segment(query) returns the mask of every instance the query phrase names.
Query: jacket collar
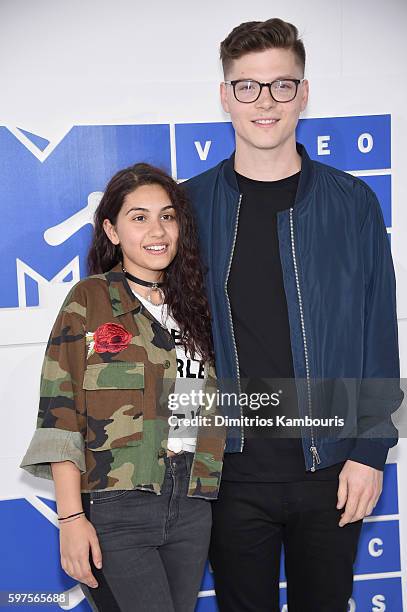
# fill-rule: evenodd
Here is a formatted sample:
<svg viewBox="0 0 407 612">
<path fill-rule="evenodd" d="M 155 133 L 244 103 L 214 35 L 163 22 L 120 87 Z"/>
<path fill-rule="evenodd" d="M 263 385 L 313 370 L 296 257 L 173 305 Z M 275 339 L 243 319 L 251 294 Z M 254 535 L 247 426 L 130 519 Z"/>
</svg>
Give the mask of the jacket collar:
<svg viewBox="0 0 407 612">
<path fill-rule="evenodd" d="M 120 261 L 117 265 L 112 268 L 109 272 L 105 273 L 105 277 L 107 282 L 112 308 L 113 316 L 117 317 L 132 311 L 143 306 L 132 291 L 126 278 L 122 270 L 122 265 Z"/>
<path fill-rule="evenodd" d="M 307 197 L 313 188 L 315 179 L 315 172 L 314 163 L 310 158 L 304 146 L 297 142 L 296 145 L 297 151 L 301 157 L 301 172 L 295 200 L 295 208 L 299 208 L 307 201 Z M 239 189 L 234 168 L 235 152 L 228 159 L 224 161 L 221 171 L 230 188 L 239 194 Z"/>
</svg>

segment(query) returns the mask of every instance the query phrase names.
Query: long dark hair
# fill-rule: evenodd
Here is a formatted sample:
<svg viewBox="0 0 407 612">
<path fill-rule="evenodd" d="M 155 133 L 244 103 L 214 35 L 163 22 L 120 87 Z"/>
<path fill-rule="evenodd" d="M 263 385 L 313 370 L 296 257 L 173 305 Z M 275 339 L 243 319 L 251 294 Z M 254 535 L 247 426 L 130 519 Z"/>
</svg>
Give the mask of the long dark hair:
<svg viewBox="0 0 407 612">
<path fill-rule="evenodd" d="M 126 196 L 142 185 L 159 185 L 166 191 L 176 212 L 176 217 L 179 231 L 177 255 L 164 272 L 164 286 L 165 300 L 172 315 L 180 327 L 181 340 L 193 359 L 196 352 L 200 353 L 203 360 L 213 362 L 214 358 L 209 309 L 204 287 L 203 272 L 198 250 L 198 238 L 191 210 L 183 189 L 167 174 L 163 170 L 145 163 L 138 163 L 116 173 L 109 182 L 94 216 L 94 233 L 88 256 L 88 274 L 100 274 L 108 271 L 123 259 L 120 245 L 112 245 L 103 228 L 103 222 L 106 218 L 114 225 Z"/>
</svg>

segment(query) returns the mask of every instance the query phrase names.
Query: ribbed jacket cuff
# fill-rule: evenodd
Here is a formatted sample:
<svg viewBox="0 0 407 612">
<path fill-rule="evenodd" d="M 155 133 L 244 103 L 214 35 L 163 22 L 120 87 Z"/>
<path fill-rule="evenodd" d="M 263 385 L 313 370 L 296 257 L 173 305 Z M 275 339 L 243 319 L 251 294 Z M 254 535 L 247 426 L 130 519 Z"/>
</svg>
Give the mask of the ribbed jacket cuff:
<svg viewBox="0 0 407 612">
<path fill-rule="evenodd" d="M 383 472 L 390 445 L 384 444 L 385 440 L 382 442 L 372 439 L 361 438 L 357 439 L 354 447 L 350 454 L 349 459 L 375 468 Z"/>
</svg>

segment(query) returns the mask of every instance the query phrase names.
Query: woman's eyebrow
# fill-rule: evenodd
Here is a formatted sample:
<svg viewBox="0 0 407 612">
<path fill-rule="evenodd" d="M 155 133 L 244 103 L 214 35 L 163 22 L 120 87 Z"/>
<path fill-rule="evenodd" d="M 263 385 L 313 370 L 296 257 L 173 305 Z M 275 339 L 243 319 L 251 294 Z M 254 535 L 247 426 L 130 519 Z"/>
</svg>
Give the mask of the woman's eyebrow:
<svg viewBox="0 0 407 612">
<path fill-rule="evenodd" d="M 127 216 L 130 212 L 138 211 L 147 212 L 151 212 L 150 209 L 141 207 L 131 207 L 126 213 Z M 175 207 L 172 205 L 166 205 L 160 210 L 162 211 L 170 209 L 172 209 Z"/>
<path fill-rule="evenodd" d="M 135 211 L 139 211 L 148 212 L 148 209 L 140 207 L 132 207 L 126 212 L 126 216 L 127 215 L 131 212 Z"/>
<path fill-rule="evenodd" d="M 170 205 L 167 205 L 162 208 L 161 211 L 172 209 L 174 209 L 174 207 L 171 203 Z"/>
</svg>

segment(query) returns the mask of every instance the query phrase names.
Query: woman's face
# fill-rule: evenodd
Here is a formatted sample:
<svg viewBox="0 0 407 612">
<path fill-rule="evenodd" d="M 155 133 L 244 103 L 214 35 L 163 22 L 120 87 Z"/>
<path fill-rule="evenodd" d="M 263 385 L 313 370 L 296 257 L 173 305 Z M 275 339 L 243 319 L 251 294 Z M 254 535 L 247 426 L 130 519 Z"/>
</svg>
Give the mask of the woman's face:
<svg viewBox="0 0 407 612">
<path fill-rule="evenodd" d="M 144 185 L 137 188 L 125 197 L 120 211 L 117 217 L 115 225 L 111 224 L 109 220 L 105 219 L 103 225 L 105 232 L 113 244 L 121 244 L 124 268 L 132 274 L 144 280 L 155 281 L 159 279 L 161 271 L 168 267 L 177 253 L 178 235 L 179 234 L 175 211 L 169 196 L 163 187 L 159 185 Z"/>
</svg>

